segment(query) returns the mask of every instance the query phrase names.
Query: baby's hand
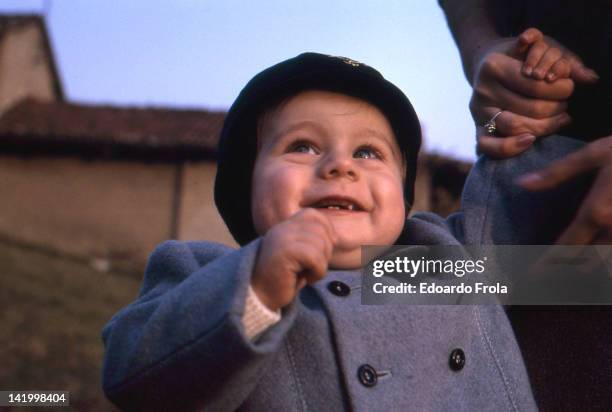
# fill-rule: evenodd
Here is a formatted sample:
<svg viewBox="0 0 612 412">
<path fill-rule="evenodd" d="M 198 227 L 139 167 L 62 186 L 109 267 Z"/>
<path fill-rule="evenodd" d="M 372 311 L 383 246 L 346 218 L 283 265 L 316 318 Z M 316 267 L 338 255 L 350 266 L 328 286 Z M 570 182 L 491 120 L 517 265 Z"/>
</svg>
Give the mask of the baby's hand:
<svg viewBox="0 0 612 412">
<path fill-rule="evenodd" d="M 572 53 L 563 46 L 550 37 L 544 36 L 542 32 L 534 28 L 529 28 L 520 35 L 517 40 L 517 49 L 526 53 L 525 59 L 522 68 L 522 72 L 525 76 L 540 80 L 545 80 L 552 83 L 558 79 L 571 77 L 575 80 L 588 83 L 596 81 L 598 77 L 594 71 L 585 67 L 579 57 Z"/>
<path fill-rule="evenodd" d="M 328 218 L 314 208 L 307 208 L 271 228 L 263 238 L 251 282 L 252 287 L 259 298 L 269 309 L 275 311 L 289 304 L 304 285 L 316 282 L 324 277 L 336 242 L 336 236 L 332 225 Z"/>
</svg>

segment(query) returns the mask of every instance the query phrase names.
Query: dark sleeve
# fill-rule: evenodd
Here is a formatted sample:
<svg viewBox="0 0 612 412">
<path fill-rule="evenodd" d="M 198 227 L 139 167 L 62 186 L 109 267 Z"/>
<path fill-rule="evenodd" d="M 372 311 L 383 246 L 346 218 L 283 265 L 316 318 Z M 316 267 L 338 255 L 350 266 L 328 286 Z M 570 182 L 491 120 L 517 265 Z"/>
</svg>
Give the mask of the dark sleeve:
<svg viewBox="0 0 612 412">
<path fill-rule="evenodd" d="M 155 250 L 148 263 L 140 296 L 137 300 L 114 316 L 102 332 L 106 350 L 103 371 L 103 387 L 107 396 L 120 408 L 130 410 L 192 410 L 204 407 L 214 410 L 235 410 L 255 387 L 262 369 L 279 347 L 295 316 L 295 306 L 290 306 L 283 315 L 281 321 L 266 331 L 256 342 L 252 342 L 245 336 L 241 320 L 247 291 L 259 244 L 257 240 L 238 250 L 201 243 L 166 242 Z"/>
</svg>

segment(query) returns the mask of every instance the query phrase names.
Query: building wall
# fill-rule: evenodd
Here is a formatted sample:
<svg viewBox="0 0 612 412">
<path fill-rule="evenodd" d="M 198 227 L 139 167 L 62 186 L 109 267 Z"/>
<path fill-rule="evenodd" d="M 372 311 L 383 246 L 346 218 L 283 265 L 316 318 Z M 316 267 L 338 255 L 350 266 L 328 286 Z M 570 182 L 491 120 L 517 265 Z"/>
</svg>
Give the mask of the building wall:
<svg viewBox="0 0 612 412">
<path fill-rule="evenodd" d="M 171 213 L 175 166 L 166 164 L 149 164 L 121 161 L 90 161 L 73 158 L 18 157 L 6 155 L 0 155 L 0 236 L 70 254 L 116 260 L 130 260 L 142 264 L 155 245 L 169 237 L 171 228 Z"/>
<path fill-rule="evenodd" d="M 183 178 L 180 219 L 179 224 L 179 240 L 209 240 L 222 243 L 231 246 L 237 246 L 236 242 L 232 237 L 216 209 L 213 196 L 213 190 L 216 170 L 216 165 L 211 162 L 187 163 L 183 169 Z M 431 211 L 431 201 L 430 176 L 426 163 L 420 162 L 415 187 L 415 201 L 411 212 Z"/>
<path fill-rule="evenodd" d="M 179 238 L 183 240 L 211 240 L 233 246 L 237 245 L 222 220 L 215 207 L 213 193 L 216 165 L 211 162 L 203 162 L 199 163 L 188 163 L 184 165 L 183 171 L 181 207 L 179 226 Z M 412 213 L 420 211 L 431 211 L 430 175 L 425 162 L 420 165 L 415 186 L 415 202 L 411 211 Z M 246 209 L 250 205 L 245 205 Z"/>
<path fill-rule="evenodd" d="M 181 210 L 179 224 L 179 238 L 185 240 L 211 240 L 233 246 L 237 246 L 217 211 L 214 202 L 213 192 L 216 167 L 214 162 L 201 162 L 199 163 L 186 163 L 183 167 Z"/>
<path fill-rule="evenodd" d="M 0 158 L 0 237 L 47 248 L 62 253 L 96 258 L 113 263 L 120 262 L 130 263 L 133 268 L 141 271 L 149 254 L 158 243 L 170 238 L 216 241 L 232 246 L 236 244 L 214 206 L 213 191 L 216 166 L 213 162 L 186 163 L 181 165 L 138 162 L 134 161 L 86 160 L 69 157 L 20 157 L 4 154 Z M 417 179 L 416 200 L 413 211 L 430 210 L 430 192 L 428 171 L 423 167 Z"/>
<path fill-rule="evenodd" d="M 214 204 L 213 189 L 216 170 L 216 165 L 210 161 L 200 163 L 186 163 L 183 169 L 181 208 L 179 227 L 179 238 L 183 240 L 212 240 L 232 246 L 237 245 L 218 213 Z M 431 201 L 430 176 L 424 161 L 420 166 L 415 185 L 415 202 L 411 212 L 426 211 L 431 211 Z M 250 205 L 245 205 L 246 209 Z"/>
<path fill-rule="evenodd" d="M 52 75 L 47 55 L 44 50 L 43 35 L 38 25 L 34 24 L 15 26 L 8 29 L 0 39 L 0 114 L 22 98 L 31 97 L 41 100 L 51 100 L 55 98 L 53 88 Z"/>
</svg>

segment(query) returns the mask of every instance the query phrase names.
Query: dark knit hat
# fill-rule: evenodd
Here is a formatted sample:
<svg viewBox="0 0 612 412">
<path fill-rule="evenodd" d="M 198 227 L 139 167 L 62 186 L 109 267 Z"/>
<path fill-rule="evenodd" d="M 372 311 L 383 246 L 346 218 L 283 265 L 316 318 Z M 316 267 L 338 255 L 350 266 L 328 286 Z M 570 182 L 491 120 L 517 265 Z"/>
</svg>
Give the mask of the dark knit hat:
<svg viewBox="0 0 612 412">
<path fill-rule="evenodd" d="M 218 166 L 215 184 L 215 203 L 230 232 L 239 244 L 243 245 L 257 237 L 251 216 L 251 182 L 257 150 L 257 125 L 259 117 L 266 111 L 281 101 L 305 90 L 319 90 L 335 92 L 362 99 L 377 107 L 386 117 L 393 130 L 407 166 L 404 190 L 404 196 L 408 204 L 412 206 L 418 152 L 421 144 L 421 133 L 419 121 L 411 104 L 402 91 L 384 78 L 378 71 L 362 63 L 343 57 L 330 56 L 316 53 L 305 53 L 277 64 L 256 75 L 243 89 L 229 110 L 221 133 L 218 151 Z"/>
</svg>

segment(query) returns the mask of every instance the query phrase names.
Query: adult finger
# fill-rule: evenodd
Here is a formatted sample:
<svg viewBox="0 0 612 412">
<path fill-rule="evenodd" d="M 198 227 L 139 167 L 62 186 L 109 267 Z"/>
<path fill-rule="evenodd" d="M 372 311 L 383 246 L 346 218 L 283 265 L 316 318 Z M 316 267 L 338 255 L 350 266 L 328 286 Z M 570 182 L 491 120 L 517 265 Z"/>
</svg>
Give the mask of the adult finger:
<svg viewBox="0 0 612 412">
<path fill-rule="evenodd" d="M 578 56 L 573 53 L 566 51 L 564 54 L 569 63 L 570 67 L 571 78 L 576 81 L 582 83 L 591 84 L 597 82 L 599 79 L 599 75 L 592 69 L 584 65 L 582 61 Z"/>
<path fill-rule="evenodd" d="M 608 229 L 603 229 L 592 222 L 580 219 L 572 222 L 561 235 L 556 242 L 556 244 L 563 245 L 586 245 L 591 244 L 608 245 L 612 245 L 612 230 Z M 612 256 L 609 254 L 603 258 L 611 261 Z"/>
<path fill-rule="evenodd" d="M 507 110 L 501 113 L 496 119 L 497 134 L 500 136 L 516 136 L 526 134 L 531 134 L 538 137 L 548 135 L 556 132 L 571 123 L 571 118 L 567 113 L 563 113 L 553 116 L 541 119 L 537 119 L 516 114 Z"/>
<path fill-rule="evenodd" d="M 542 119 L 558 115 L 567 111 L 567 102 L 564 100 L 545 100 L 537 98 L 532 98 L 523 96 L 505 87 L 482 87 L 478 84 L 473 92 L 470 104 L 470 109 L 475 120 L 480 121 L 487 117 L 486 109 L 490 107 L 499 107 L 511 112 L 536 119 Z M 546 84 L 545 81 L 540 83 Z"/>
<path fill-rule="evenodd" d="M 548 167 L 532 173 L 522 176 L 518 179 L 518 183 L 529 190 L 544 190 L 552 188 L 584 172 L 601 167 L 607 164 L 612 164 L 612 136 L 587 144 L 587 146 L 551 163 Z"/>
<path fill-rule="evenodd" d="M 508 110 L 504 110 L 495 118 L 496 128 L 496 135 L 501 137 L 516 136 L 527 134 L 531 134 L 537 137 L 544 136 L 554 133 L 571 123 L 571 117 L 565 113 L 542 119 L 536 119 L 525 116 L 519 115 Z M 482 125 L 500 111 L 497 107 L 483 107 L 482 114 L 477 119 L 477 124 Z"/>
<path fill-rule="evenodd" d="M 482 135 L 478 138 L 478 151 L 487 155 L 493 158 L 500 159 L 513 157 L 521 153 L 529 148 L 535 140 L 535 136 L 527 134 L 517 136 L 505 137 L 501 138 L 492 136 Z"/>
<path fill-rule="evenodd" d="M 576 218 L 566 229 L 558 239 L 557 238 L 556 244 L 563 245 L 584 245 L 591 244 L 596 237 L 599 231 L 598 227 L 591 223 L 587 220 L 579 218 Z"/>
<path fill-rule="evenodd" d="M 570 225 L 561 236 L 558 241 L 559 244 L 590 244 L 596 242 L 600 243 L 606 239 L 607 234 L 612 233 L 612 162 L 606 167 L 602 168 L 585 199 L 582 203 L 576 216 Z"/>
<path fill-rule="evenodd" d="M 556 187 L 558 185 L 581 173 L 591 169 L 593 165 L 585 155 L 583 150 L 571 154 L 561 159 L 554 162 L 545 168 L 522 176 L 517 180 L 519 184 L 529 190 L 545 190 Z"/>
<path fill-rule="evenodd" d="M 555 63 L 562 58 L 562 52 L 558 48 L 552 47 L 547 50 L 534 68 L 533 75 L 536 79 L 543 80 L 548 72 Z"/>
</svg>

